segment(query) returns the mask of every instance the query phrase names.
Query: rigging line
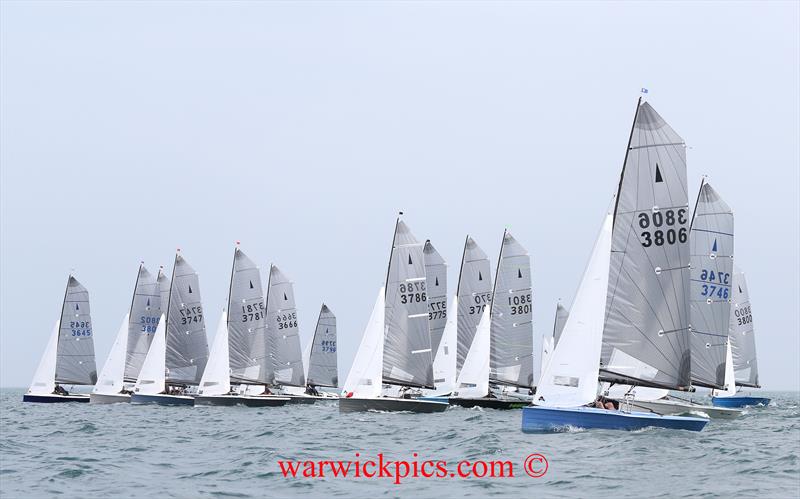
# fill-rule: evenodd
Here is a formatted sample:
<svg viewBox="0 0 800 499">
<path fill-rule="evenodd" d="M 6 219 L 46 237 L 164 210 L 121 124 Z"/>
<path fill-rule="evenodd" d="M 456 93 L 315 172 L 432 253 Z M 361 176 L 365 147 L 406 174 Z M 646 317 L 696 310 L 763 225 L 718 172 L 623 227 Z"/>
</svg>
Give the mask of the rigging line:
<svg viewBox="0 0 800 499">
<path fill-rule="evenodd" d="M 676 146 L 680 145 L 684 145 L 686 143 L 680 142 L 673 142 L 669 143 L 654 143 L 649 145 L 637 146 L 632 146 L 631 149 L 633 150 L 642 148 L 659 147 Z"/>
<path fill-rule="evenodd" d="M 709 233 L 713 233 L 727 236 L 734 237 L 734 234 L 724 232 L 705 229 L 703 229 L 693 228 L 692 231 L 705 232 Z"/>
</svg>

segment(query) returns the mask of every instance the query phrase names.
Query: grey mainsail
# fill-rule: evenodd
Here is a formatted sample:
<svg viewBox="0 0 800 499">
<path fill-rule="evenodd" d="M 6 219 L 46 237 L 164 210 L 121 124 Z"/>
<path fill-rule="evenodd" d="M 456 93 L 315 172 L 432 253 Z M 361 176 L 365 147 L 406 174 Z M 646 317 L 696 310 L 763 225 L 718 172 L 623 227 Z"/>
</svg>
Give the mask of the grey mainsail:
<svg viewBox="0 0 800 499">
<path fill-rule="evenodd" d="M 601 379 L 645 386 L 679 389 L 689 389 L 691 362 L 688 299 L 689 277 L 689 216 L 684 141 L 649 104 L 640 100 L 634 120 L 621 176 L 614 214 L 610 269 L 601 361 Z"/>
<path fill-rule="evenodd" d="M 338 387 L 337 349 L 337 341 L 336 318 L 332 311 L 324 303 L 321 308 L 310 351 L 307 383 L 315 386 Z"/>
<path fill-rule="evenodd" d="M 447 266 L 445 261 L 428 239 L 424 247 L 424 253 L 430 334 L 432 352 L 437 352 L 447 319 Z"/>
<path fill-rule="evenodd" d="M 288 279 L 276 266 L 271 266 L 267 298 L 267 327 L 274 374 L 274 383 L 291 386 L 305 386 L 305 380 L 299 334 L 297 313 L 293 291 L 293 284 Z"/>
<path fill-rule="evenodd" d="M 488 257 L 471 237 L 467 236 L 464 248 L 457 290 L 458 301 L 457 320 L 457 371 L 460 372 L 470 348 L 483 312 L 487 306 L 491 306 L 492 290 L 490 263 Z"/>
<path fill-rule="evenodd" d="M 557 345 L 562 333 L 567 320 L 569 316 L 568 310 L 559 302 L 557 305 L 553 331 L 554 347 Z"/>
<path fill-rule="evenodd" d="M 272 365 L 267 353 L 266 307 L 264 303 L 260 271 L 257 265 L 237 246 L 234 255 L 228 299 L 228 311 L 227 318 L 230 379 L 232 383 L 267 384 L 272 382 Z"/>
<path fill-rule="evenodd" d="M 431 340 L 429 329 L 425 266 L 423 246 L 413 235 L 406 224 L 398 218 L 395 230 L 386 283 L 385 327 L 383 363 L 383 383 L 405 386 L 427 388 L 434 388 L 432 363 Z"/>
<path fill-rule="evenodd" d="M 56 360 L 55 383 L 78 385 L 94 385 L 97 381 L 97 374 L 93 342 L 93 335 L 90 311 L 88 290 L 76 279 L 70 274 L 68 281 L 62 308 Z"/>
<path fill-rule="evenodd" d="M 531 273 L 530 257 L 526 249 L 506 230 L 504 234 L 499 257 L 491 308 L 490 351 L 490 381 L 496 383 L 530 388 L 534 386 L 533 371 L 533 341 Z"/>
<path fill-rule="evenodd" d="M 139 268 L 130 309 L 128 326 L 127 345 L 123 378 L 125 382 L 136 382 L 158 325 L 161 314 L 161 295 L 158 282 L 142 263 Z"/>
<path fill-rule="evenodd" d="M 159 270 L 157 280 L 160 297 L 160 306 L 159 317 L 162 315 L 166 316 L 168 312 L 169 299 L 171 283 L 170 279 L 164 272 L 163 267 L 160 267 Z"/>
<path fill-rule="evenodd" d="M 736 385 L 756 388 L 760 388 L 759 382 L 753 318 L 748 288 L 744 272 L 734 266 L 733 275 L 732 305 L 730 309 L 730 336 Z"/>
<path fill-rule="evenodd" d="M 167 383 L 176 384 L 197 385 L 200 381 L 209 355 L 198 275 L 194 269 L 185 261 L 181 254 L 177 252 L 171 282 L 166 325 L 166 357 Z"/>
<path fill-rule="evenodd" d="M 724 388 L 726 349 L 730 318 L 731 286 L 733 282 L 734 218 L 732 210 L 710 185 L 703 180 L 699 191 L 690 232 L 691 264 L 690 305 L 692 384 L 700 386 L 720 389 Z"/>
</svg>

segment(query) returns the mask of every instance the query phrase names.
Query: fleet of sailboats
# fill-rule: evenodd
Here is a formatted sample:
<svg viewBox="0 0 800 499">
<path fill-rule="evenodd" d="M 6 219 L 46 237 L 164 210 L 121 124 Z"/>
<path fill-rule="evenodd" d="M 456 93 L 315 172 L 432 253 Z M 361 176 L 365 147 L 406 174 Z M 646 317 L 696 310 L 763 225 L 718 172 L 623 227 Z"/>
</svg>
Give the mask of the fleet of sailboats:
<svg viewBox="0 0 800 499">
<path fill-rule="evenodd" d="M 500 409 L 522 408 L 523 432 L 555 431 L 572 427 L 632 430 L 649 426 L 700 431 L 712 417 L 738 417 L 742 407 L 770 404 L 769 398 L 741 393 L 741 388 L 759 388 L 752 310 L 744 273 L 734 266 L 734 212 L 704 177 L 693 210 L 689 205 L 684 141 L 648 103 L 638 100 L 619 183 L 569 311 L 558 302 L 552 331 L 534 351 L 532 264 L 528 250 L 505 229 L 493 278 L 489 258 L 472 237 L 466 237 L 455 294 L 448 295 L 446 261 L 429 240 L 420 243 L 400 216 L 396 221 L 387 272 L 339 397 L 330 391 L 339 388 L 336 315 L 323 303 L 304 356 L 293 284 L 275 264 L 270 266 L 265 296 L 259 268 L 236 244 L 226 304 L 209 351 L 198 274 L 177 251 L 170 280 L 161 268 L 156 278 L 140 263 L 132 299 L 99 377 L 96 372 L 88 291 L 70 274 L 61 310 L 24 402 L 72 402 L 264 407 L 335 399 L 341 412 L 372 411 L 441 412 L 451 405 Z M 711 404 L 688 395 L 699 389 L 710 389 Z M 65 387 L 91 385 L 91 393 L 69 393 Z"/>
</svg>

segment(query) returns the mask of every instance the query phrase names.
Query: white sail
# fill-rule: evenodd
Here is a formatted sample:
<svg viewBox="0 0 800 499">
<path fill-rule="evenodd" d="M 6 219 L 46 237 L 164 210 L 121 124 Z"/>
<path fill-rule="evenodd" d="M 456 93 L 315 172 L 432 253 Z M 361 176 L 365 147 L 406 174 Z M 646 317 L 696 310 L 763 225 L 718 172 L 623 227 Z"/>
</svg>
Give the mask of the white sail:
<svg viewBox="0 0 800 499">
<path fill-rule="evenodd" d="M 382 388 L 383 350 L 385 305 L 385 291 L 383 286 L 379 291 L 369 320 L 351 368 L 343 388 L 343 395 L 367 398 L 372 398 L 380 396 Z"/>
<path fill-rule="evenodd" d="M 607 214 L 576 295 L 559 341 L 541 377 L 534 404 L 553 407 L 580 407 L 596 399 L 599 371 L 598 361 L 601 352 L 609 271 L 612 228 L 612 214 Z"/>
<path fill-rule="evenodd" d="M 435 389 L 434 394 L 447 394 L 452 392 L 456 388 L 457 362 L 457 314 L 453 313 L 448 316 L 434 360 L 433 367 Z M 457 310 L 458 302 L 458 296 L 453 296 L 448 310 Z"/>
<path fill-rule="evenodd" d="M 536 378 L 538 387 L 538 381 L 541 377 L 541 374 L 545 369 L 551 357 L 555 347 L 554 344 L 556 339 L 552 336 L 545 336 L 542 340 L 542 344 L 540 372 L 538 373 Z"/>
<path fill-rule="evenodd" d="M 124 389 L 124 377 L 126 366 L 127 347 L 128 341 L 129 319 L 130 315 L 126 314 L 124 318 L 106 361 L 99 375 L 98 380 L 91 393 L 102 394 L 118 394 Z"/>
<path fill-rule="evenodd" d="M 231 392 L 230 374 L 229 337 L 227 320 L 228 316 L 227 311 L 223 310 L 209 355 L 209 359 L 200 382 L 198 394 L 209 396 L 210 395 L 222 395 Z"/>
<path fill-rule="evenodd" d="M 477 327 L 471 346 L 458 377 L 456 390 L 454 395 L 460 398 L 481 398 L 487 396 L 489 392 L 490 356 L 490 331 L 491 327 L 490 309 L 486 307 Z"/>
<path fill-rule="evenodd" d="M 166 370 L 166 317 L 162 314 L 146 357 L 134 388 L 134 392 L 140 394 L 153 395 L 165 392 Z"/>
<path fill-rule="evenodd" d="M 728 397 L 735 396 L 737 392 L 736 390 L 734 366 L 733 364 L 731 340 L 729 339 L 726 346 L 725 374 L 724 379 L 725 389 L 721 391 L 712 390 L 712 395 L 719 397 Z"/>
<path fill-rule="evenodd" d="M 50 336 L 44 352 L 27 393 L 31 394 L 44 395 L 52 394 L 55 389 L 55 376 L 57 353 L 57 347 L 60 328 L 60 319 L 55 324 Z"/>
</svg>

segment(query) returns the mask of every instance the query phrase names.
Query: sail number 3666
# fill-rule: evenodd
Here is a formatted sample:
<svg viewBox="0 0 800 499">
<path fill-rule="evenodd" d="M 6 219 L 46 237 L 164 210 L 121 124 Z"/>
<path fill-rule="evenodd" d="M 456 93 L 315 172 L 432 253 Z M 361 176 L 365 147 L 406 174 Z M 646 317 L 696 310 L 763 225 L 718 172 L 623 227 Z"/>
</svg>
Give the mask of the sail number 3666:
<svg viewBox="0 0 800 499">
<path fill-rule="evenodd" d="M 679 225 L 685 225 L 688 221 L 686 217 L 686 213 L 687 209 L 681 208 L 676 211 L 672 210 L 656 211 L 651 214 L 647 212 L 638 213 L 638 223 L 641 230 L 642 246 L 647 248 L 653 245 L 660 246 L 667 244 L 671 245 L 677 242 L 684 243 L 688 240 L 688 235 L 686 227 L 681 227 L 677 230 L 672 226 Z"/>
</svg>

